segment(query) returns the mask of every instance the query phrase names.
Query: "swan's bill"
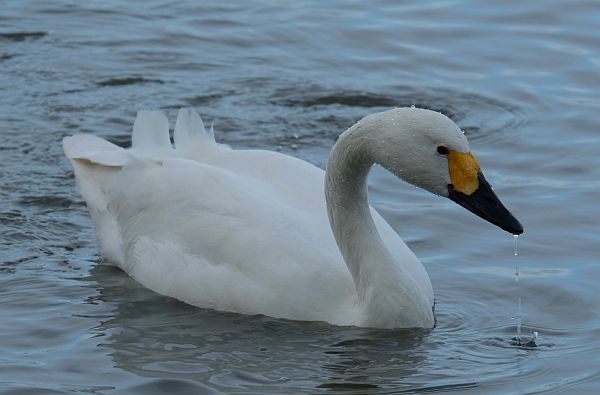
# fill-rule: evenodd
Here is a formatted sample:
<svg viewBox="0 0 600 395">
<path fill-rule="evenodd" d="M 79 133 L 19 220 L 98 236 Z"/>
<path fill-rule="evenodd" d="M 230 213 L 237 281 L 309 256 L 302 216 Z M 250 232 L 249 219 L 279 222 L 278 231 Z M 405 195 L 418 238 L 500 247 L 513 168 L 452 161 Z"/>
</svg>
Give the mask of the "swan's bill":
<svg viewBox="0 0 600 395">
<path fill-rule="evenodd" d="M 515 218 L 501 202 L 494 192 L 479 168 L 476 172 L 477 186 L 473 191 L 464 188 L 464 185 L 460 185 L 461 190 L 452 184 L 448 184 L 449 198 L 478 216 L 508 232 L 518 235 L 523 233 L 523 228 L 519 221 Z M 466 177 L 469 186 L 475 185 L 471 177 Z M 462 191 L 472 192 L 466 193 Z"/>
<path fill-rule="evenodd" d="M 453 150 L 449 150 L 447 157 L 450 180 L 455 190 L 469 196 L 476 191 L 479 186 L 478 173 L 480 169 L 480 165 L 474 156 L 469 152 L 460 152 Z"/>
</svg>

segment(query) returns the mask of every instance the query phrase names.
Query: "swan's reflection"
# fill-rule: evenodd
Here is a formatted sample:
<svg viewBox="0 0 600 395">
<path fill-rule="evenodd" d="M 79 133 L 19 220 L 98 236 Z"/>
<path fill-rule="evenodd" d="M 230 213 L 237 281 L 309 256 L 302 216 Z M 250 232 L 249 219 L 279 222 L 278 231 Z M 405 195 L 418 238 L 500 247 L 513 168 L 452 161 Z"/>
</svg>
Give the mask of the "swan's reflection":
<svg viewBox="0 0 600 395">
<path fill-rule="evenodd" d="M 326 323 L 294 322 L 259 316 L 249 316 L 199 309 L 157 294 L 142 287 L 120 270 L 109 266 L 98 265 L 91 270 L 91 278 L 96 284 L 98 293 L 88 302 L 103 303 L 113 306 L 112 316 L 98 325 L 94 330 L 102 337 L 101 346 L 109 350 L 116 367 L 146 378 L 166 380 L 175 378 L 196 381 L 224 391 L 238 391 L 266 389 L 284 391 L 294 388 L 362 392 L 383 387 L 399 389 L 403 387 L 414 388 L 415 381 L 410 379 L 426 360 L 427 350 L 423 342 L 430 332 L 423 330 L 378 330 L 334 327 Z"/>
</svg>

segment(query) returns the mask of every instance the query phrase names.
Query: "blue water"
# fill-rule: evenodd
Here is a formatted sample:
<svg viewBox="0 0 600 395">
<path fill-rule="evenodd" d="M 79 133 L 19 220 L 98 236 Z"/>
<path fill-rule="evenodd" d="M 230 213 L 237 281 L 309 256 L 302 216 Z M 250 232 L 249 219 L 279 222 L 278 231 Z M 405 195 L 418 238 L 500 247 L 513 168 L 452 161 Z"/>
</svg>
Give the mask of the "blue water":
<svg viewBox="0 0 600 395">
<path fill-rule="evenodd" d="M 595 2 L 441 1 L 259 1 L 199 2 L 194 1 L 84 2 L 4 1 L 0 11 L 0 339 L 0 392 L 9 394 L 92 393 L 108 394 L 209 393 L 266 394 L 335 393 L 600 394 L 600 315 L 597 290 L 600 273 L 600 218 L 595 207 L 600 196 L 600 95 L 600 7 Z M 424 262 L 435 288 L 437 325 L 433 330 L 379 331 L 223 313 L 192 307 L 146 290 L 118 269 L 101 263 L 86 208 L 75 189 L 73 175 L 59 145 L 63 136 L 86 131 L 126 146 L 137 109 L 165 109 L 173 124 L 178 107 L 193 106 L 215 127 L 218 140 L 239 148 L 257 147 L 285 152 L 323 166 L 337 135 L 365 114 L 410 104 L 444 112 L 462 127 L 496 192 L 526 227 L 514 257 L 512 237 L 450 202 L 411 187 L 377 168 L 370 179 L 370 200 Z M 537 347 L 520 347 L 514 340 L 519 297 L 523 337 L 538 331 Z M 515 265 L 519 265 L 520 281 L 515 281 Z"/>
</svg>

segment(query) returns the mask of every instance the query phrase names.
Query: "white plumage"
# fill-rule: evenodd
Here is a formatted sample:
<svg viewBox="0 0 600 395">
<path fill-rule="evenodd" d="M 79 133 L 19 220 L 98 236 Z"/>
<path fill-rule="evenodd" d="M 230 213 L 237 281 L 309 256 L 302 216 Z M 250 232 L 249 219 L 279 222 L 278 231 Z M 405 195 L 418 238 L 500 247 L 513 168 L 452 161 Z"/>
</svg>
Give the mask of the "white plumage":
<svg viewBox="0 0 600 395">
<path fill-rule="evenodd" d="M 447 162 L 434 152 L 440 142 L 461 151 L 469 151 L 466 139 L 455 124 L 441 114 L 426 110 L 405 108 L 372 115 L 359 122 L 340 137 L 329 161 L 327 180 L 323 170 L 297 158 L 266 150 L 234 150 L 216 143 L 212 134 L 206 132 L 199 116 L 188 108 L 180 111 L 174 132 L 175 148 L 170 145 L 167 119 L 161 112 L 141 111 L 135 120 L 131 149 L 123 149 L 92 135 L 78 135 L 64 138 L 64 149 L 74 168 L 77 183 L 92 216 L 102 255 L 148 288 L 196 306 L 247 314 L 261 314 L 288 319 L 326 321 L 334 324 L 374 327 L 431 327 L 433 323 L 433 293 L 428 275 L 419 261 L 392 229 L 366 202 L 366 177 L 372 164 L 379 163 L 397 175 L 431 191 L 444 194 L 443 186 L 449 184 Z"/>
</svg>

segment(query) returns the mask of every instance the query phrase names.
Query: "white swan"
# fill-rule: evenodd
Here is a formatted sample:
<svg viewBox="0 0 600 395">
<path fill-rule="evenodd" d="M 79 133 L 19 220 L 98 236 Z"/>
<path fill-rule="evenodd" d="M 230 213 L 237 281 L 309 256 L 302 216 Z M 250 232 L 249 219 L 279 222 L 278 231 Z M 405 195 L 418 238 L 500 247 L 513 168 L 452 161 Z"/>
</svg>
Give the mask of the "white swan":
<svg viewBox="0 0 600 395">
<path fill-rule="evenodd" d="M 166 116 L 156 111 L 140 111 L 134 124 L 131 149 L 123 149 L 92 135 L 76 135 L 63 139 L 64 151 L 72 163 L 79 188 L 91 212 L 102 255 L 149 289 L 197 306 L 247 314 L 261 314 L 288 319 L 326 321 L 333 324 L 383 328 L 433 327 L 433 290 L 428 276 L 420 261 L 367 201 L 367 176 L 373 164 L 379 164 L 406 181 L 437 194 L 449 197 L 482 217 L 513 233 L 522 233 L 522 226 L 500 203 L 481 174 L 462 131 L 441 113 L 415 108 L 400 108 L 367 116 L 342 134 L 331 152 L 326 172 L 300 159 L 266 150 L 234 150 L 216 143 L 211 132 L 207 133 L 198 114 L 188 109 L 180 110 L 174 132 L 175 148 L 171 147 Z"/>
</svg>

